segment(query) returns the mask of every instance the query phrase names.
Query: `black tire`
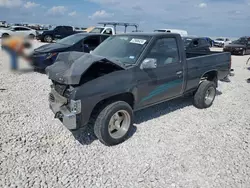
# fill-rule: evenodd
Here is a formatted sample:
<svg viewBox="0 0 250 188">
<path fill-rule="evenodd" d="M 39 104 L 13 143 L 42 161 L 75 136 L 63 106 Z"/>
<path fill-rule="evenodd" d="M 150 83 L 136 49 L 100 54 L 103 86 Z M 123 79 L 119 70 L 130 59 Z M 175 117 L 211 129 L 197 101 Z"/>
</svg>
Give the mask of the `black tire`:
<svg viewBox="0 0 250 188">
<path fill-rule="evenodd" d="M 34 34 L 30 34 L 29 37 L 29 39 L 35 39 L 35 35 Z"/>
<path fill-rule="evenodd" d="M 8 38 L 10 35 L 6 33 L 4 33 L 3 35 L 2 33 L 2 38 Z"/>
<path fill-rule="evenodd" d="M 212 105 L 216 95 L 216 84 L 214 82 L 210 81 L 203 81 L 199 86 L 199 87 L 194 96 L 194 106 L 200 109 L 202 109 L 210 107 Z M 207 101 L 206 98 L 207 91 L 211 89 L 213 92 L 211 94 L 211 100 Z"/>
<path fill-rule="evenodd" d="M 53 41 L 53 37 L 50 35 L 45 35 L 43 39 L 44 42 L 51 43 Z"/>
<path fill-rule="evenodd" d="M 103 106 L 102 110 L 101 111 L 97 117 L 95 121 L 94 128 L 94 132 L 99 141 L 108 146 L 116 145 L 125 141 L 128 135 L 128 134 L 131 130 L 133 123 L 133 111 L 130 105 L 127 103 L 123 101 L 118 101 L 108 104 L 107 106 Z M 130 121 L 129 126 L 124 136 L 123 136 L 119 138 L 113 138 L 109 132 L 109 123 L 112 116 L 120 110 L 126 111 L 129 115 L 130 117 Z"/>
</svg>

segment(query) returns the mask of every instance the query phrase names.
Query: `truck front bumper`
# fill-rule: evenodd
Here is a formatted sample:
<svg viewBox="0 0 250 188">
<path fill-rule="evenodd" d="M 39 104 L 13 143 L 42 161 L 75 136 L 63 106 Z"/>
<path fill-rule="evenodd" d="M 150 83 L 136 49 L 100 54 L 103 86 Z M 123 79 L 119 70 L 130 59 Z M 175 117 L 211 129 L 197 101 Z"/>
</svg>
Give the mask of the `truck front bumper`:
<svg viewBox="0 0 250 188">
<path fill-rule="evenodd" d="M 67 104 L 67 99 L 64 97 L 60 95 L 53 89 L 52 89 L 50 94 L 49 95 L 49 103 L 50 108 L 53 112 L 55 114 L 55 118 L 58 118 L 63 124 L 67 129 L 72 130 L 78 129 L 77 122 L 77 117 L 79 113 L 78 111 L 77 113 L 73 111 L 73 112 L 69 110 L 66 104 Z"/>
</svg>

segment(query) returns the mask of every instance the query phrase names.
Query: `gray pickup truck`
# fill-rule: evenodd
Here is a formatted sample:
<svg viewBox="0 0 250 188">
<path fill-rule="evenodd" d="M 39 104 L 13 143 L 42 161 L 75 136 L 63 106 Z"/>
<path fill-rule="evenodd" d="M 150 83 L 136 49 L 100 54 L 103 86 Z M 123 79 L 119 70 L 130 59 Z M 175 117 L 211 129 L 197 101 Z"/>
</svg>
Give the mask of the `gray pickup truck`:
<svg viewBox="0 0 250 188">
<path fill-rule="evenodd" d="M 55 118 L 59 118 L 66 127 L 70 130 L 76 130 L 93 120 L 94 132 L 98 139 L 106 145 L 114 145 L 123 142 L 126 138 L 133 124 L 133 112 L 156 104 L 186 95 L 192 95 L 194 100 L 194 105 L 201 109 L 210 107 L 212 104 L 216 95 L 216 89 L 218 81 L 224 78 L 229 74 L 231 67 L 231 55 L 227 52 L 197 52 L 185 51 L 183 42 L 179 34 L 163 33 L 131 33 L 111 36 L 107 39 L 89 54 L 80 52 L 64 52 L 59 54 L 54 64 L 46 68 L 47 76 L 52 80 L 51 91 L 49 95 L 49 101 L 50 107 L 55 114 Z"/>
</svg>

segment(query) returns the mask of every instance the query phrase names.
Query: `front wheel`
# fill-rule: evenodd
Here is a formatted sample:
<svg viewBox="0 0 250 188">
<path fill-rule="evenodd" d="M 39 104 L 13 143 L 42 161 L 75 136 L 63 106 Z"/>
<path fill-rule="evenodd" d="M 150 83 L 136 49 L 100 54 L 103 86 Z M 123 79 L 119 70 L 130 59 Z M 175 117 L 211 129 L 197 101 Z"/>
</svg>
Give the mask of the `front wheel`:
<svg viewBox="0 0 250 188">
<path fill-rule="evenodd" d="M 200 109 L 202 109 L 210 107 L 212 105 L 216 95 L 216 86 L 214 82 L 210 81 L 203 81 L 200 85 L 194 96 L 194 106 L 195 106 Z"/>
<path fill-rule="evenodd" d="M 94 127 L 94 132 L 97 138 L 104 144 L 110 146 L 118 144 L 122 142 L 127 138 L 128 134 L 131 130 L 133 123 L 133 111 L 130 105 L 127 103 L 123 101 L 117 101 L 106 106 L 99 114 L 95 122 Z"/>
</svg>

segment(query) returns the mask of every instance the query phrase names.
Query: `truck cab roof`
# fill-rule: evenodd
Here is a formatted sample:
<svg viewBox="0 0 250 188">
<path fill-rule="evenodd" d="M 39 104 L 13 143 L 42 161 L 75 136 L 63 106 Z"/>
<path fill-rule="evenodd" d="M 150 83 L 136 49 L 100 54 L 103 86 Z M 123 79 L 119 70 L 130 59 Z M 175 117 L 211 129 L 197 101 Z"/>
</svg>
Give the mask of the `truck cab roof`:
<svg viewBox="0 0 250 188">
<path fill-rule="evenodd" d="M 129 33 L 125 33 L 119 34 L 116 35 L 121 35 L 125 36 L 123 35 L 134 36 L 150 36 L 152 37 L 157 36 L 155 37 L 160 36 L 179 36 L 181 35 L 177 33 L 173 33 L 157 32 L 133 32 Z"/>
</svg>

